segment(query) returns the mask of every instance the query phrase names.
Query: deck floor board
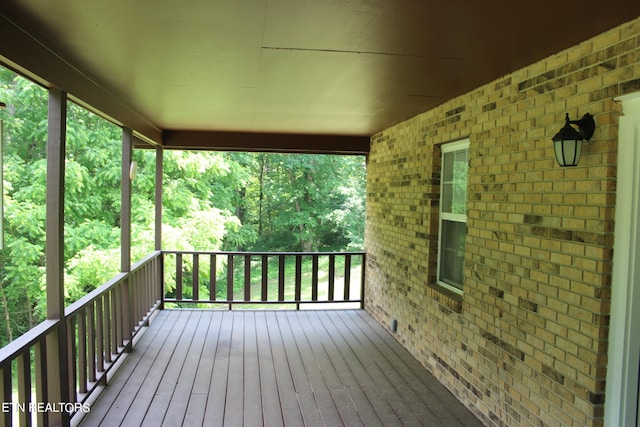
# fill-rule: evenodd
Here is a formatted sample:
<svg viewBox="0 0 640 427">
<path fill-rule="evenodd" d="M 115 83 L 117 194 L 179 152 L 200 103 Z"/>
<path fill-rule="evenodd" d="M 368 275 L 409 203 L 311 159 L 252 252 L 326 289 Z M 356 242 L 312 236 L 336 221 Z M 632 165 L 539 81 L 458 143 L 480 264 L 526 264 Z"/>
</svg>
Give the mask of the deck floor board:
<svg viewBox="0 0 640 427">
<path fill-rule="evenodd" d="M 307 426 L 479 426 L 483 425 L 466 408 L 363 310 L 243 311 L 183 310 L 162 310 L 154 319 L 82 422 L 81 426 L 250 426 L 288 427 Z"/>
</svg>

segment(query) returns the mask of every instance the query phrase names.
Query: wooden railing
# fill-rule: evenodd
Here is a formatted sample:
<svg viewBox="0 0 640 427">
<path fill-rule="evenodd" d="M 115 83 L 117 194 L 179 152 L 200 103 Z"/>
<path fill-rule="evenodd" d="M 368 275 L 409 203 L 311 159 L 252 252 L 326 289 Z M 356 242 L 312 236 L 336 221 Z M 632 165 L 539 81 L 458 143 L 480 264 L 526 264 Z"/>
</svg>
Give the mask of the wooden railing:
<svg viewBox="0 0 640 427">
<path fill-rule="evenodd" d="M 130 349 L 133 338 L 155 309 L 161 305 L 162 253 L 155 252 L 133 266 L 130 272 L 122 273 L 66 308 L 64 320 L 47 320 L 12 342 L 0 350 L 0 396 L 2 400 L 0 411 L 0 425 L 9 426 L 49 425 L 52 418 L 67 420 L 86 409 L 85 403 L 93 391 L 100 385 L 106 384 L 107 375 L 121 355 Z M 52 366 L 47 356 L 52 351 L 57 351 L 57 356 L 64 354 L 60 361 L 60 366 Z M 49 397 L 52 389 L 54 394 L 61 396 L 62 402 Z M 66 343 L 66 348 L 60 351 L 60 343 Z M 60 336 L 66 337 L 60 342 Z"/>
<path fill-rule="evenodd" d="M 236 305 L 294 305 L 299 309 L 302 304 L 350 303 L 362 306 L 364 298 L 364 274 L 365 254 L 361 252 L 331 253 L 265 253 L 157 251 L 133 266 L 130 272 L 123 272 L 65 309 L 65 319 L 46 320 L 0 350 L 0 426 L 67 425 L 71 419 L 88 409 L 87 402 L 94 391 L 107 383 L 107 376 L 123 354 L 131 349 L 134 337 L 148 321 L 153 312 L 165 305 L 222 305 L 231 309 Z"/>
<path fill-rule="evenodd" d="M 325 253 L 321 252 L 207 252 L 185 251 L 163 251 L 165 257 L 164 296 L 165 303 L 185 303 L 205 305 L 223 305 L 231 309 L 236 305 L 248 305 L 252 307 L 272 305 L 294 305 L 298 310 L 302 304 L 335 304 L 350 303 L 362 305 L 364 300 L 364 252 Z"/>
<path fill-rule="evenodd" d="M 21 426 L 31 425 L 33 421 L 39 425 L 48 425 L 48 413 L 44 411 L 31 411 L 27 409 L 37 402 L 48 402 L 46 350 L 48 340 L 56 337 L 56 332 L 60 325 L 60 321 L 47 320 L 30 330 L 0 350 L 0 394 L 2 398 L 1 418 L 0 423 L 4 426 L 12 426 L 15 420 Z M 33 385 L 32 378 L 36 379 Z"/>
<path fill-rule="evenodd" d="M 121 273 L 105 285 L 90 293 L 67 308 L 65 312 L 70 358 L 70 379 L 72 403 L 84 401 L 97 385 L 105 383 L 105 376 L 111 366 L 122 353 L 130 349 L 132 339 L 139 330 L 148 320 L 149 315 L 161 305 L 161 298 L 159 285 L 161 276 L 161 252 L 156 252 L 136 264 L 129 273 Z"/>
</svg>

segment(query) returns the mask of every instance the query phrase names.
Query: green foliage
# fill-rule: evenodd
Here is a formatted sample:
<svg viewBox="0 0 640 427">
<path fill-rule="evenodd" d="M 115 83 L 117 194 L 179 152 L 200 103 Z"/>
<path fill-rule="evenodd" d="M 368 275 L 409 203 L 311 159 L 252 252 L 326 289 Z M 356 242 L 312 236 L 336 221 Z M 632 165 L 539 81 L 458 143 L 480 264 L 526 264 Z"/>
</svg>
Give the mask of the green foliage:
<svg viewBox="0 0 640 427">
<path fill-rule="evenodd" d="M 274 154 L 254 154 L 258 168 L 246 189 L 246 222 L 257 224 L 259 238 L 251 249 L 260 250 L 308 251 L 317 250 L 363 249 L 365 164 L 363 157 L 316 155 Z"/>
<path fill-rule="evenodd" d="M 365 164 L 362 157 L 341 156 L 165 151 L 163 166 L 163 248 L 182 250 L 255 250 L 274 251 L 363 249 Z M 46 311 L 45 238 L 47 162 L 46 153 L 48 95 L 46 90 L 0 67 L 0 100 L 8 106 L 0 111 L 4 125 L 4 207 L 5 247 L 0 256 L 0 346 L 42 321 Z M 68 304 L 111 279 L 120 269 L 120 237 L 122 129 L 70 101 L 68 105 L 65 169 L 64 231 L 65 295 Z M 154 249 L 156 150 L 134 150 L 133 157 L 138 164 L 138 173 L 132 184 L 132 261 L 140 260 Z M 169 284 L 175 271 L 175 261 L 168 257 L 166 269 Z M 201 292 L 207 293 L 208 269 L 201 271 Z M 184 266 L 188 272 L 192 267 L 187 256 Z M 220 273 L 224 274 L 225 265 L 219 265 Z"/>
</svg>

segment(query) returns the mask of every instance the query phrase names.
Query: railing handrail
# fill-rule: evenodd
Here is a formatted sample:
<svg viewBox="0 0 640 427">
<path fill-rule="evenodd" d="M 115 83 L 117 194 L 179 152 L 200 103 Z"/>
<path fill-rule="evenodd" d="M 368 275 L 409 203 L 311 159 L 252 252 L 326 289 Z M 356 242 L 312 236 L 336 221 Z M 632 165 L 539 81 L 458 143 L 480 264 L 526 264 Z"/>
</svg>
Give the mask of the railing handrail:
<svg viewBox="0 0 640 427">
<path fill-rule="evenodd" d="M 167 266 L 166 255 L 175 256 L 175 270 L 166 270 L 171 276 L 164 276 L 163 287 L 164 291 L 164 302 L 175 304 L 200 304 L 216 306 L 227 306 L 231 310 L 238 305 L 295 305 L 297 309 L 306 304 L 337 303 L 359 303 L 362 308 L 364 304 L 364 266 L 366 253 L 362 251 L 325 252 L 293 251 L 209 251 L 187 250 L 163 250 L 164 266 Z M 353 258 L 360 259 L 361 267 L 359 286 L 352 286 L 351 268 Z M 288 259 L 295 259 L 295 270 L 287 272 L 285 266 Z M 320 259 L 328 259 L 328 266 L 320 267 Z M 303 267 L 303 263 L 310 258 L 310 265 Z M 275 272 L 275 277 L 269 278 L 271 271 Z M 276 267 L 272 269 L 272 262 L 277 263 Z M 200 270 L 206 275 L 203 280 Z M 243 260 L 237 262 L 236 257 Z M 209 261 L 202 260 L 210 257 Z"/>
<path fill-rule="evenodd" d="M 349 255 L 364 255 L 366 251 L 332 251 L 328 252 L 318 251 L 210 251 L 188 250 L 162 250 L 162 253 L 183 254 L 223 255 L 244 256 L 250 255 L 253 256 L 295 256 L 299 255 L 304 256 L 310 256 Z"/>
<path fill-rule="evenodd" d="M 31 408 L 30 402 L 47 403 L 50 396 L 74 404 L 76 412 L 68 414 L 72 417 L 79 413 L 78 404 L 86 402 L 89 397 L 100 385 L 104 385 L 108 374 L 119 358 L 131 348 L 133 338 L 149 320 L 150 316 L 161 304 L 162 296 L 160 290 L 162 263 L 162 251 L 154 251 L 132 266 L 129 272 L 120 272 L 108 281 L 75 302 L 66 307 L 62 318 L 45 320 L 0 349 L 0 398 L 4 402 L 20 404 L 22 408 Z M 37 424 L 47 423 L 47 415 L 41 413 L 35 414 L 30 410 L 19 415 L 18 423 L 28 425 L 32 416 L 37 418 Z M 0 422 L 11 424 L 12 413 L 5 412 L 0 418 Z M 66 351 L 55 353 L 59 345 L 65 346 Z"/>
<path fill-rule="evenodd" d="M 127 273 L 120 272 L 106 283 L 100 286 L 65 308 L 65 317 L 72 317 L 77 311 L 81 310 L 90 303 L 96 300 L 104 295 L 116 285 L 127 277 Z"/>
<path fill-rule="evenodd" d="M 163 307 L 163 302 L 209 303 L 236 304 L 258 303 L 271 304 L 279 303 L 300 305 L 309 302 L 360 302 L 362 307 L 364 299 L 364 263 L 366 255 L 364 251 L 326 252 L 267 252 L 172 250 L 164 250 L 153 252 L 134 264 L 128 272 L 120 272 L 108 281 L 65 308 L 63 319 L 47 319 L 0 349 L 0 379 L 6 379 L 15 368 L 20 379 L 18 401 L 30 402 L 32 387 L 36 389 L 36 399 L 47 399 L 47 390 L 41 389 L 52 386 L 47 357 L 50 335 L 63 331 L 63 339 L 67 341 L 68 355 L 58 362 L 68 365 L 69 398 L 71 402 L 85 402 L 98 385 L 106 381 L 107 373 L 119 358 L 132 345 L 133 337 L 148 321 L 154 311 Z M 215 265 L 216 256 L 227 257 L 227 273 L 226 286 L 228 299 L 200 299 L 196 288 L 191 298 L 167 298 L 164 294 L 164 263 L 166 254 L 173 254 L 182 262 L 182 257 L 192 257 L 193 266 L 198 267 L 200 257 L 210 256 L 212 261 L 209 266 Z M 233 285 L 233 260 L 235 256 L 244 257 L 244 297 L 236 300 L 229 292 Z M 254 301 L 250 295 L 251 282 L 249 270 L 254 263 L 252 257 L 262 257 L 262 272 L 260 301 Z M 312 257 L 312 295 L 308 301 L 301 297 L 302 257 Z M 349 297 L 349 287 L 351 258 L 361 256 L 360 291 L 358 300 Z M 277 298 L 267 297 L 267 267 L 270 257 L 278 258 Z M 329 256 L 327 285 L 329 290 L 327 299 L 318 299 L 319 279 L 318 259 Z M 285 260 L 289 257 L 296 257 L 295 272 L 291 276 L 295 283 L 295 295 L 285 297 Z M 336 262 L 339 257 L 344 257 L 344 273 L 343 296 L 334 295 L 334 285 L 341 273 L 337 271 Z M 13 400 L 10 381 L 0 389 L 0 393 L 9 403 Z M 199 283 L 196 267 L 192 273 L 193 283 Z M 215 289 L 215 272 L 209 283 Z M 34 373 L 36 377 L 32 385 L 30 378 Z M 28 366 L 32 363 L 36 364 L 34 371 Z"/>
<path fill-rule="evenodd" d="M 133 273 L 139 269 L 150 260 L 164 253 L 181 254 L 226 255 L 241 256 L 294 256 L 298 255 L 305 256 L 310 256 L 319 255 L 323 256 L 334 255 L 364 255 L 365 251 L 333 251 L 329 252 L 317 251 L 306 252 L 284 251 L 208 251 L 186 250 L 163 250 L 161 251 L 154 251 L 133 265 L 130 272 L 120 272 L 108 281 L 65 308 L 65 317 L 70 317 L 90 303 L 105 295 L 111 288 L 119 283 L 129 274 Z M 8 358 L 12 359 L 26 347 L 33 345 L 41 336 L 45 335 L 59 323 L 59 320 L 51 320 L 47 319 L 32 328 L 0 349 L 0 364 Z"/>
<path fill-rule="evenodd" d="M 163 251 L 155 250 L 143 258 L 132 265 L 130 273 L 134 273 L 135 272 L 144 266 L 147 262 L 156 257 L 162 254 Z"/>
<path fill-rule="evenodd" d="M 73 315 L 78 311 L 83 309 L 85 306 L 101 297 L 108 292 L 112 288 L 126 278 L 128 274 L 131 274 L 135 272 L 152 259 L 158 256 L 163 252 L 160 251 L 154 251 L 133 265 L 130 272 L 121 272 L 108 281 L 65 308 L 65 317 L 69 317 Z"/>
<path fill-rule="evenodd" d="M 51 332 L 60 322 L 60 320 L 53 320 L 47 319 L 30 329 L 20 336 L 16 338 L 0 349 L 0 366 L 3 366 L 7 360 L 13 360 L 25 350 L 23 349 L 33 346 L 38 341 Z"/>
</svg>

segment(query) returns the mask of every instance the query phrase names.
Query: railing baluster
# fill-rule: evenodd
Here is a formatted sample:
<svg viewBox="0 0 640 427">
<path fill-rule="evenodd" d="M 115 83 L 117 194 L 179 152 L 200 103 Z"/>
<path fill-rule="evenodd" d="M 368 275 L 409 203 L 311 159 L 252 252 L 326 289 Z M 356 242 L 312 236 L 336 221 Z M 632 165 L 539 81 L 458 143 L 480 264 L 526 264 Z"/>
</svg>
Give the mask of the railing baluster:
<svg viewBox="0 0 640 427">
<path fill-rule="evenodd" d="M 350 253 L 345 255 L 344 280 L 344 291 L 343 300 L 350 300 L 350 290 L 351 268 L 351 257 Z"/>
<path fill-rule="evenodd" d="M 262 270 L 261 293 L 261 301 L 268 301 L 268 271 L 269 259 L 268 255 L 262 255 Z"/>
<path fill-rule="evenodd" d="M 233 301 L 234 297 L 233 292 L 234 294 L 234 257 L 230 254 L 227 259 L 227 301 Z"/>
<path fill-rule="evenodd" d="M 108 292 L 104 297 L 104 311 L 103 315 L 104 323 L 104 348 L 105 362 L 111 363 L 112 345 L 113 340 L 112 335 L 112 326 L 113 322 L 111 320 L 111 292 Z"/>
<path fill-rule="evenodd" d="M 163 301 L 176 303 L 197 301 L 229 305 L 229 309 L 246 304 L 295 304 L 297 309 L 304 303 L 350 302 L 363 302 L 356 294 L 356 283 L 354 274 L 360 274 L 360 295 L 364 294 L 364 252 L 327 253 L 315 252 L 241 252 L 211 251 L 163 251 L 164 256 L 175 256 L 176 266 L 175 297 L 169 297 L 166 292 L 161 297 Z M 199 292 L 200 260 L 204 255 L 210 258 L 208 287 L 209 297 L 205 298 Z M 193 298 L 184 299 L 185 281 L 184 283 L 185 256 L 193 256 Z M 222 256 L 226 256 L 226 294 L 223 298 L 216 295 L 220 287 L 217 280 L 217 259 Z M 242 278 L 236 276 L 235 265 L 239 257 L 243 257 Z M 351 272 L 355 262 L 360 262 L 356 272 Z M 269 267 L 275 258 L 278 267 Z M 161 283 L 172 283 L 161 276 Z M 277 272 L 273 271 L 270 278 L 270 268 L 277 268 Z M 139 317 L 144 318 L 148 313 L 142 312 Z M 288 267 L 295 271 L 287 273 Z M 305 278 L 310 273 L 310 279 Z"/>
<path fill-rule="evenodd" d="M 47 368 L 46 341 L 44 337 L 35 344 L 34 349 L 35 382 L 35 392 L 36 402 L 48 402 Z M 48 413 L 45 411 L 37 411 L 36 416 L 36 422 L 38 426 L 44 426 L 48 425 Z"/>
<path fill-rule="evenodd" d="M 136 295 L 134 313 L 132 321 L 134 326 L 133 331 L 137 331 L 143 325 L 144 313 L 143 305 L 147 302 L 146 293 L 146 288 L 144 285 L 145 269 L 144 267 L 137 271 L 132 271 L 131 274 L 132 278 L 131 285 L 133 286 L 133 290 Z"/>
<path fill-rule="evenodd" d="M 329 258 L 329 262 L 328 285 L 328 301 L 334 301 L 335 279 L 335 255 L 330 253 Z"/>
<path fill-rule="evenodd" d="M 135 296 L 134 301 L 135 302 L 131 322 L 132 327 L 131 330 L 131 340 L 142 325 L 142 322 L 144 318 L 144 314 L 142 310 L 142 305 L 145 300 L 145 290 L 142 284 L 141 279 L 144 274 L 144 269 L 130 272 L 130 285 Z"/>
<path fill-rule="evenodd" d="M 144 267 L 142 274 L 141 275 L 139 284 L 142 288 L 143 299 L 141 302 L 140 311 L 141 317 L 146 316 L 154 305 L 154 302 L 152 296 L 152 273 L 152 269 L 153 265 L 149 264 Z"/>
<path fill-rule="evenodd" d="M 133 300 L 135 295 L 133 291 L 131 274 L 129 274 L 127 278 L 122 282 L 118 288 L 119 290 L 119 302 L 120 338 L 119 344 L 121 347 L 125 347 L 125 342 L 130 342 L 132 337 L 133 319 L 133 314 L 132 310 L 135 305 Z"/>
<path fill-rule="evenodd" d="M 359 295 L 360 303 L 360 308 L 363 309 L 365 308 L 365 285 L 366 263 L 366 254 L 363 254 L 359 257 L 361 257 L 360 281 L 360 297 Z"/>
<path fill-rule="evenodd" d="M 279 255 L 278 261 L 279 259 L 278 282 L 278 301 L 285 301 L 285 261 L 286 255 Z"/>
<path fill-rule="evenodd" d="M 122 330 L 124 327 L 122 324 L 123 317 L 122 310 L 122 283 L 118 283 L 118 284 L 113 291 L 113 300 L 111 306 L 112 311 L 113 309 L 114 330 L 116 338 L 116 350 L 114 353 L 119 353 L 119 348 L 124 346 L 124 337 L 122 334 Z"/>
<path fill-rule="evenodd" d="M 139 296 L 137 314 L 135 318 L 139 325 L 143 326 L 143 320 L 146 316 L 148 312 L 147 307 L 152 307 L 152 304 L 150 296 L 150 288 L 148 284 L 150 280 L 150 269 L 148 265 L 146 265 L 139 272 L 134 272 L 135 276 L 134 286 L 138 289 Z"/>
<path fill-rule="evenodd" d="M 96 345 L 95 349 L 96 353 L 96 372 L 100 373 L 104 371 L 104 363 L 105 359 L 104 350 L 104 339 L 105 335 L 104 324 L 103 298 L 102 296 L 97 299 L 95 305 L 96 327 Z"/>
<path fill-rule="evenodd" d="M 183 279 L 182 254 L 178 253 L 176 256 L 176 281 L 175 288 L 176 300 L 181 301 L 183 298 L 183 294 L 182 290 L 183 284 Z"/>
<path fill-rule="evenodd" d="M 75 317 L 68 317 L 66 324 L 67 329 L 68 367 L 68 375 L 69 399 L 70 403 L 76 402 L 77 398 L 76 392 L 77 384 L 77 356 L 76 337 L 77 337 L 75 325 L 76 321 Z"/>
<path fill-rule="evenodd" d="M 215 254 L 210 255 L 210 274 L 209 291 L 210 293 L 209 300 L 214 302 L 217 298 L 217 258 Z"/>
<path fill-rule="evenodd" d="M 196 253 L 193 254 L 192 288 L 192 301 L 199 301 L 199 255 Z"/>
<path fill-rule="evenodd" d="M 244 258 L 244 301 L 250 301 L 251 299 L 251 255 L 245 255 Z"/>
<path fill-rule="evenodd" d="M 127 344 L 154 308 L 159 299 L 152 302 L 149 298 L 158 289 L 152 281 L 159 278 L 161 252 L 155 252 L 149 258 L 134 266 L 130 273 L 121 273 L 113 279 L 69 306 L 65 308 L 64 318 L 60 320 L 45 320 L 1 349 L 0 362 L 0 398 L 3 403 L 4 414 L 0 414 L 0 426 L 10 426 L 16 422 L 23 426 L 65 422 L 65 416 L 61 422 L 60 413 L 52 415 L 39 406 L 34 410 L 33 404 L 75 404 L 86 399 L 96 388 L 97 384 L 105 384 L 107 370 L 114 366 L 112 362 L 130 348 L 122 342 L 125 336 Z M 124 309 L 125 299 L 128 299 L 130 310 Z M 150 304 L 150 309 L 144 306 L 145 301 Z M 130 287 L 130 291 L 126 291 L 126 282 Z M 59 390 L 62 384 L 66 390 Z"/>
<path fill-rule="evenodd" d="M 133 267 L 131 272 L 121 274 L 72 305 L 65 310 L 65 319 L 60 323 L 48 321 L 42 323 L 30 338 L 23 339 L 13 352 L 4 352 L 4 359 L 0 361 L 0 392 L 2 399 L 15 409 L 16 405 L 28 406 L 35 398 L 37 402 L 49 403 L 54 385 L 46 382 L 56 380 L 57 372 L 47 365 L 48 352 L 54 351 L 58 328 L 66 328 L 66 343 L 69 404 L 87 398 L 86 394 L 93 392 L 97 384 L 105 384 L 107 372 L 123 352 L 129 349 L 130 338 L 143 326 L 157 304 L 166 298 L 161 292 L 158 296 L 159 283 L 164 283 L 162 252 L 156 252 L 147 260 Z M 318 301 L 320 274 L 324 277 L 325 269 L 320 273 L 320 253 L 276 253 L 192 252 L 193 258 L 193 301 L 207 300 L 199 296 L 199 259 L 203 256 L 210 256 L 209 300 L 230 305 L 262 302 L 269 304 L 295 304 L 297 309 L 302 303 Z M 328 301 L 335 301 L 336 257 L 344 256 L 344 291 L 337 301 L 359 301 L 364 305 L 365 253 L 328 253 Z M 227 255 L 227 297 L 224 302 L 216 296 L 217 255 Z M 234 256 L 244 256 L 244 299 L 234 297 Z M 176 256 L 177 268 L 176 294 L 183 298 L 183 252 L 166 252 Z M 351 299 L 352 281 L 351 266 L 360 261 L 360 299 Z M 277 285 L 277 300 L 269 288 L 269 264 L 273 257 L 278 258 Z M 20 414 L 22 425 L 37 421 L 38 425 L 46 425 L 51 421 L 46 413 L 30 414 Z M 252 268 L 262 268 L 260 299 L 251 292 Z M 311 258 L 311 300 L 302 284 L 308 262 L 306 257 Z M 0 425 L 11 425 L 15 411 L 0 415 Z M 287 283 L 286 268 L 292 264 L 295 258 L 295 277 Z M 13 389 L 12 370 L 15 374 L 18 397 L 12 397 Z M 126 298 L 130 305 L 130 310 L 124 308 Z M 293 284 L 293 292 L 287 292 Z M 32 398 L 32 388 L 36 394 Z"/>
<path fill-rule="evenodd" d="M 78 378 L 78 391 L 81 393 L 87 393 L 87 347 L 86 336 L 87 338 L 86 329 L 86 314 L 83 309 L 78 316 L 78 324 L 77 328 L 78 332 L 77 343 L 77 352 L 78 370 L 77 374 Z"/>
<path fill-rule="evenodd" d="M 299 301 L 301 301 L 302 276 L 302 255 L 299 254 L 295 256 L 295 293 L 294 298 L 297 302 L 295 308 L 299 310 L 300 306 Z"/>
<path fill-rule="evenodd" d="M 117 300 L 116 296 L 118 287 L 117 287 L 110 292 L 110 310 L 109 314 L 110 324 L 110 349 L 112 354 L 114 355 L 118 353 L 119 339 L 118 327 L 117 316 Z"/>
<path fill-rule="evenodd" d="M 12 418 L 13 410 L 12 405 L 14 404 L 12 394 L 12 364 L 10 360 L 8 363 L 1 368 L 0 377 L 1 384 L 0 388 L 2 395 L 2 402 L 8 405 L 11 410 L 4 412 L 3 417 L 4 426 L 12 426 Z"/>
<path fill-rule="evenodd" d="M 312 292 L 311 301 L 318 301 L 318 297 L 319 265 L 319 257 L 317 253 L 312 256 Z"/>
<path fill-rule="evenodd" d="M 30 348 L 26 348 L 17 359 L 18 394 L 18 401 L 23 407 L 18 411 L 19 419 L 19 426 L 32 426 L 30 409 L 31 396 L 31 377 Z"/>
</svg>

